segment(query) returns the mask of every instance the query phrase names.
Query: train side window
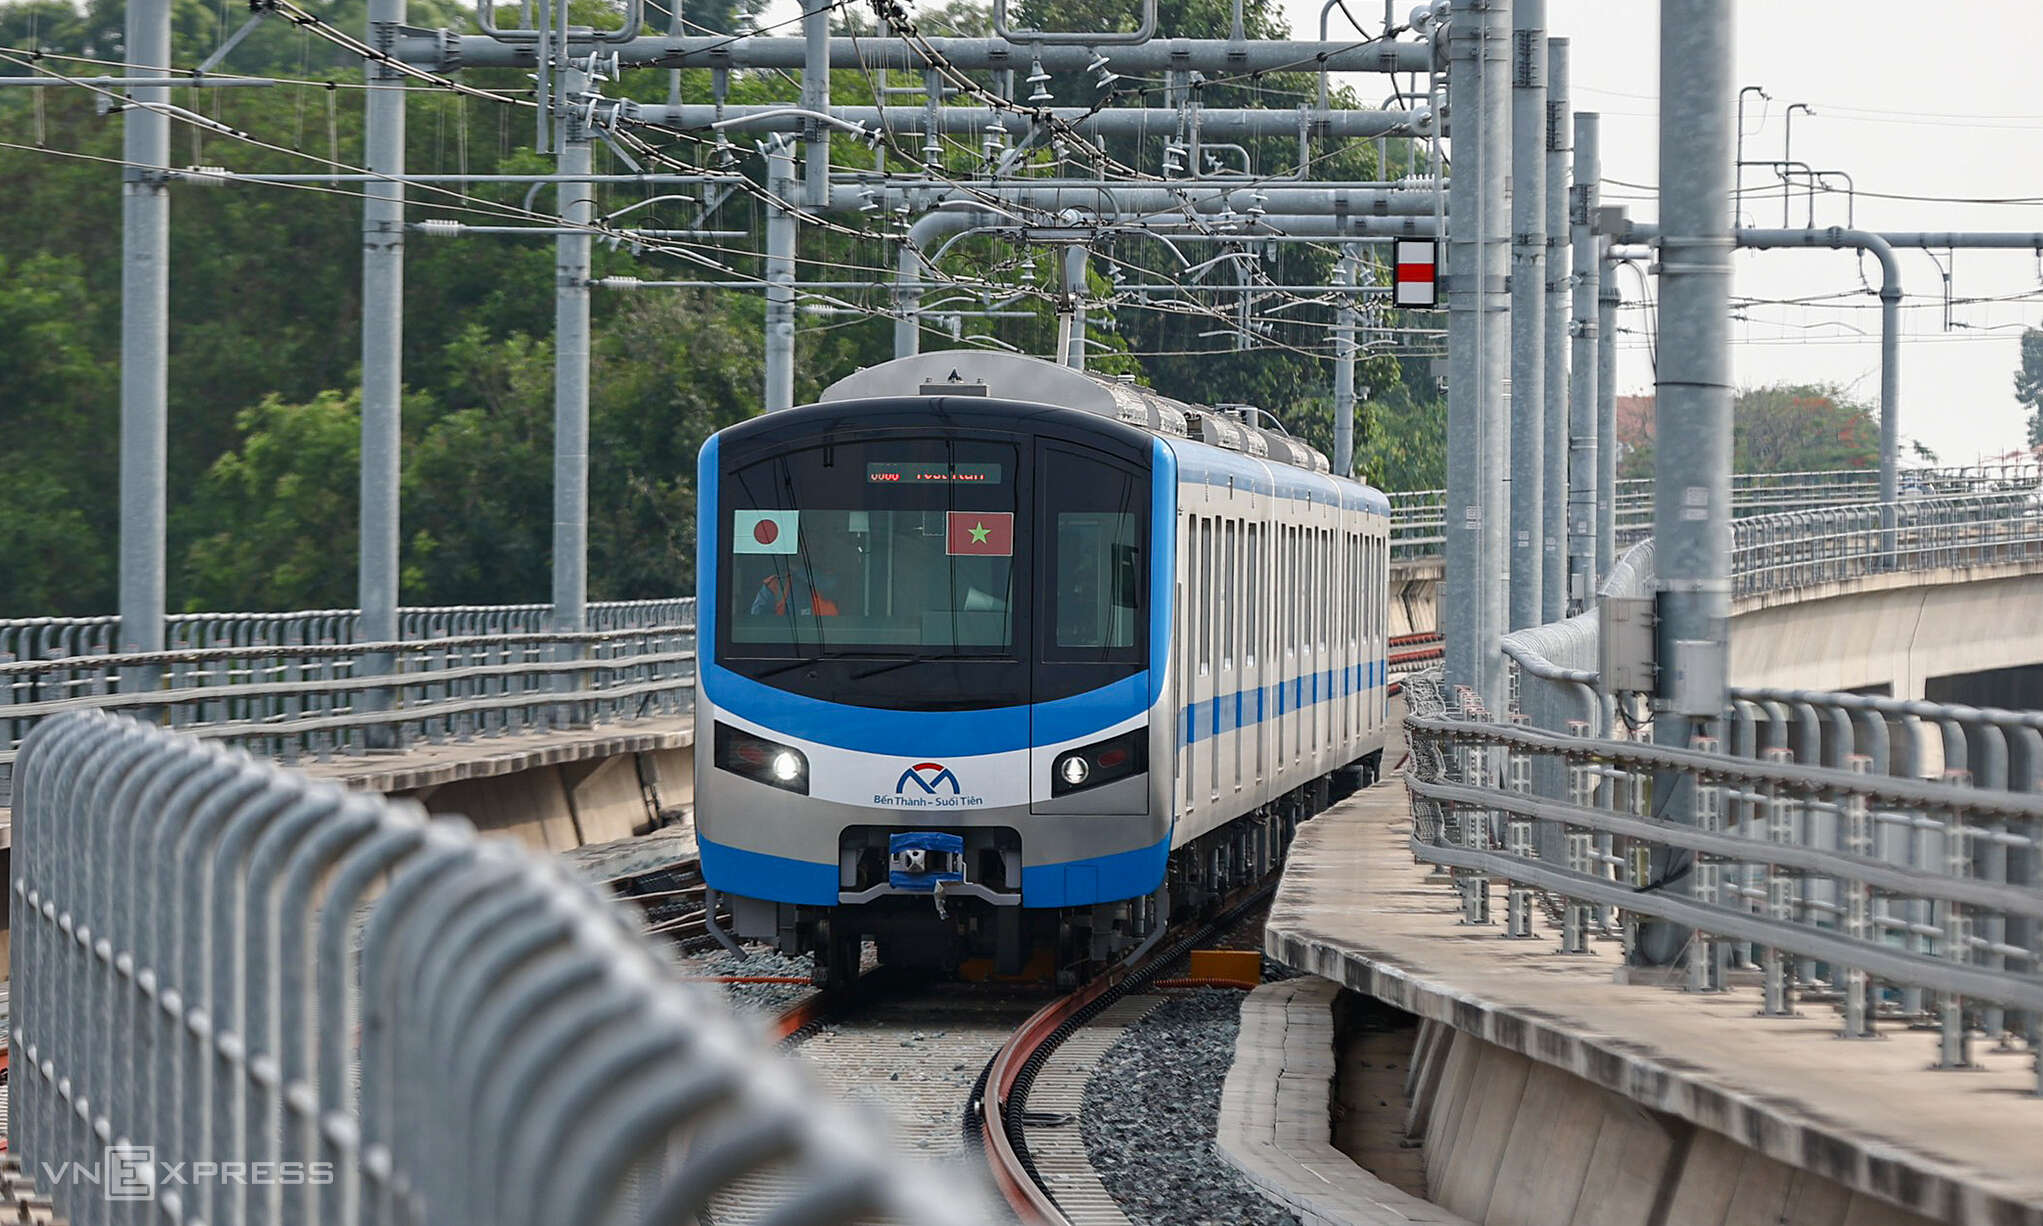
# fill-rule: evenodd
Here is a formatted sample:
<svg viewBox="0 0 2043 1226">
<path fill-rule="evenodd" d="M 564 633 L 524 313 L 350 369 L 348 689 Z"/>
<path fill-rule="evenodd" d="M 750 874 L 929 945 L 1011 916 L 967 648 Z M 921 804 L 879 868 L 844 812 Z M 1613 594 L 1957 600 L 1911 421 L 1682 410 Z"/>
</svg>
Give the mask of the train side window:
<svg viewBox="0 0 2043 1226">
<path fill-rule="evenodd" d="M 1224 561 L 1218 573 L 1222 599 L 1223 667 L 1233 668 L 1236 657 L 1236 621 L 1238 606 L 1236 595 L 1237 557 L 1237 522 L 1229 518 L 1224 525 Z"/>
</svg>

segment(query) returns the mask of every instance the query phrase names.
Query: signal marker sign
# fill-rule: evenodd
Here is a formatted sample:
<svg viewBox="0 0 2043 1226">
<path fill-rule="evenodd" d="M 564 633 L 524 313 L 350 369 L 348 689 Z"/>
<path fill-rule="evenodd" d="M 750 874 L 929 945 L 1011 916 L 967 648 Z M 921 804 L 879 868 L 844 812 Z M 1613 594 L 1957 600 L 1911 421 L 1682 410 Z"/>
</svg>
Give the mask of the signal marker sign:
<svg viewBox="0 0 2043 1226">
<path fill-rule="evenodd" d="M 1438 242 L 1431 239 L 1398 239 L 1395 243 L 1395 270 L 1393 304 L 1399 308 L 1431 309 L 1438 307 Z"/>
</svg>

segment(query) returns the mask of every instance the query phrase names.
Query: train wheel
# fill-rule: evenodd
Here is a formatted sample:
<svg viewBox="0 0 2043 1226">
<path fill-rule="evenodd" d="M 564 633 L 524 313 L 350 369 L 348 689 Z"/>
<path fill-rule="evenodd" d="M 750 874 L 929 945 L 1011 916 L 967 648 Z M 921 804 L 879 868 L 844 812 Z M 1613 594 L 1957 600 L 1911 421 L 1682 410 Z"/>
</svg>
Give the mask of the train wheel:
<svg viewBox="0 0 2043 1226">
<path fill-rule="evenodd" d="M 825 919 L 819 924 L 812 981 L 817 987 L 832 991 L 848 989 L 860 976 L 863 954 L 863 941 L 860 933 L 833 919 Z"/>
</svg>

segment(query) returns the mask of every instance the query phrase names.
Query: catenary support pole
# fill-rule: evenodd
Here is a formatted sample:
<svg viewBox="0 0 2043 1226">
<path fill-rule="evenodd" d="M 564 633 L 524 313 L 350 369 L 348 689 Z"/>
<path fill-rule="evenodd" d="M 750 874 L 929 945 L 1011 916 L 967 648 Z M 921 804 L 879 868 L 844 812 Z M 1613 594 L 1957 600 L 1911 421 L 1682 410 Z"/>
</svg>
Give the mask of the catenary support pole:
<svg viewBox="0 0 2043 1226">
<path fill-rule="evenodd" d="M 792 150 L 785 140 L 771 137 L 767 159 L 766 259 L 765 376 L 763 408 L 768 412 L 793 406 L 794 319 L 796 224 L 787 202 L 795 188 Z"/>
<path fill-rule="evenodd" d="M 1478 342 L 1480 352 L 1482 405 L 1483 531 L 1486 558 L 1486 633 L 1481 641 L 1482 695 L 1490 711 L 1502 714 L 1506 708 L 1506 679 L 1498 642 L 1507 621 L 1507 564 L 1509 421 L 1510 294 L 1508 288 L 1511 254 L 1509 193 L 1513 174 L 1510 93 L 1512 48 L 1510 0 L 1472 0 L 1483 29 L 1480 141 L 1482 145 L 1480 204 L 1482 258 Z"/>
<path fill-rule="evenodd" d="M 362 610 L 360 632 L 367 642 L 391 642 L 399 639 L 400 525 L 405 188 L 402 182 L 385 179 L 365 183 L 362 231 L 362 372 L 359 494 L 358 599 Z M 364 168 L 375 175 L 402 176 L 406 168 L 406 90 L 398 87 L 404 78 L 395 68 L 371 59 L 366 65 Z M 371 0 L 366 38 L 373 47 L 388 48 L 399 35 L 407 16 L 405 0 Z M 364 673 L 390 672 L 391 658 L 381 654 L 362 663 Z M 372 691 L 362 697 L 365 706 L 380 710 L 388 705 L 388 695 Z"/>
<path fill-rule="evenodd" d="M 1570 323 L 1568 486 L 1568 612 L 1580 611 L 1592 601 L 1598 577 L 1597 522 L 1601 478 L 1597 433 L 1598 300 L 1600 263 L 1593 224 L 1600 197 L 1599 116 L 1593 112 L 1573 115 L 1574 180 L 1568 203 L 1572 242 L 1572 317 Z"/>
<path fill-rule="evenodd" d="M 1478 291 L 1482 278 L 1480 198 L 1482 149 L 1479 113 L 1482 33 L 1477 14 L 1466 9 L 1454 12 L 1447 31 L 1449 64 L 1447 105 L 1453 162 L 1446 219 L 1448 354 L 1444 595 L 1440 610 L 1448 685 L 1479 687 L 1488 636 L 1496 629 L 1487 620 L 1486 584 L 1483 527 L 1482 413 Z"/>
<path fill-rule="evenodd" d="M 1542 622 L 1554 622 L 1567 614 L 1566 514 L 1568 494 L 1569 346 L 1567 335 L 1571 259 L 1567 198 L 1570 170 L 1569 42 L 1565 39 L 1549 39 L 1546 116 L 1546 176 L 1544 376 L 1545 380 L 1542 494 Z"/>
<path fill-rule="evenodd" d="M 170 151 L 169 117 L 160 107 L 169 103 L 169 89 L 137 86 L 123 114 L 123 220 L 119 606 L 121 648 L 128 652 L 155 652 L 164 649 L 166 518 L 169 202 L 165 173 Z M 161 78 L 171 58 L 170 0 L 129 0 L 126 16 L 126 76 Z"/>
<path fill-rule="evenodd" d="M 588 532 L 590 302 L 591 238 L 586 231 L 571 231 L 558 237 L 556 274 L 554 516 L 553 553 L 553 619 L 557 631 L 579 631 L 586 628 Z M 558 159 L 562 174 L 588 174 L 592 166 L 592 134 L 573 111 L 565 111 L 559 132 Z M 594 186 L 562 186 L 560 213 L 568 227 L 586 226 L 594 219 Z M 561 96 L 571 97 L 589 88 L 589 78 L 583 70 L 569 66 L 560 73 Z"/>
<path fill-rule="evenodd" d="M 1836 227 L 1812 230 L 1741 229 L 1734 235 L 1738 246 L 1757 249 L 1802 248 L 1856 249 L 1874 254 L 1882 269 L 1882 282 L 1878 292 L 1881 304 L 1881 355 L 1879 403 L 1880 438 L 1879 501 L 1887 505 L 1885 529 L 1892 530 L 1892 505 L 1898 496 L 1900 309 L 1903 292 L 1899 262 L 1893 245 L 1878 233 Z"/>
<path fill-rule="evenodd" d="M 1731 277 L 1730 190 L 1733 150 L 1733 5 L 1725 0 L 1661 0 L 1660 212 L 1662 229 L 1656 386 L 1655 543 L 1660 649 L 1653 735 L 1655 744 L 1686 748 L 1727 703 L 1730 593 L 1732 395 L 1728 341 Z M 1676 925 L 1648 922 L 1641 930 L 1637 953 L 1645 961 L 1665 965 L 1679 956 L 1689 933 Z M 1694 823 L 1694 781 L 1667 774 L 1655 783 L 1656 806 L 1666 821 Z M 1678 859 L 1656 857 L 1654 875 L 1671 894 L 1690 888 Z"/>
<path fill-rule="evenodd" d="M 1334 337 L 1334 472 L 1351 477 L 1354 471 L 1354 432 L 1357 401 L 1355 386 L 1356 341 L 1355 334 L 1357 320 L 1356 301 L 1354 295 L 1344 295 L 1337 307 Z M 1336 285 L 1354 286 L 1360 262 L 1352 247 L 1344 245 L 1336 265 Z"/>
<path fill-rule="evenodd" d="M 1506 630 L 1538 625 L 1542 620 L 1544 427 L 1545 201 L 1546 75 L 1545 0 L 1511 0 L 1510 336 L 1509 617 Z"/>
<path fill-rule="evenodd" d="M 802 109 L 817 114 L 828 114 L 830 109 L 830 89 L 829 16 L 841 5 L 834 0 L 802 0 L 802 27 L 805 43 L 801 90 Z M 811 117 L 803 122 L 804 160 L 804 201 L 812 207 L 821 207 L 827 202 L 829 194 L 829 171 L 830 127 Z"/>
<path fill-rule="evenodd" d="M 1616 561 L 1615 510 L 1617 456 L 1615 438 L 1616 363 L 1617 316 L 1623 300 L 1615 275 L 1616 263 L 1604 258 L 1599 251 L 1596 350 L 1596 430 L 1597 452 L 1596 508 L 1597 557 L 1595 581 L 1599 585 Z"/>
</svg>

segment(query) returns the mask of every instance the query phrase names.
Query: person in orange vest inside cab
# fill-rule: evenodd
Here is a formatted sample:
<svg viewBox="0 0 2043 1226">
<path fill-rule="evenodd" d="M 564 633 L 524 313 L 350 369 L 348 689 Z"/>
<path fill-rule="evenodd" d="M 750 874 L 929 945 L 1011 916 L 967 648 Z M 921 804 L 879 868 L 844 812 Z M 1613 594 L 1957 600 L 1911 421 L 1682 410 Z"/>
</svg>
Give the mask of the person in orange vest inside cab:
<svg viewBox="0 0 2043 1226">
<path fill-rule="evenodd" d="M 850 534 L 841 532 L 820 533 L 815 548 L 803 551 L 807 567 L 791 566 L 787 576 L 776 572 L 765 577 L 750 607 L 752 615 L 785 615 L 792 606 L 797 616 L 833 617 L 839 615 L 839 606 L 832 594 L 838 591 L 843 559 L 858 556 L 858 544 Z"/>
</svg>

